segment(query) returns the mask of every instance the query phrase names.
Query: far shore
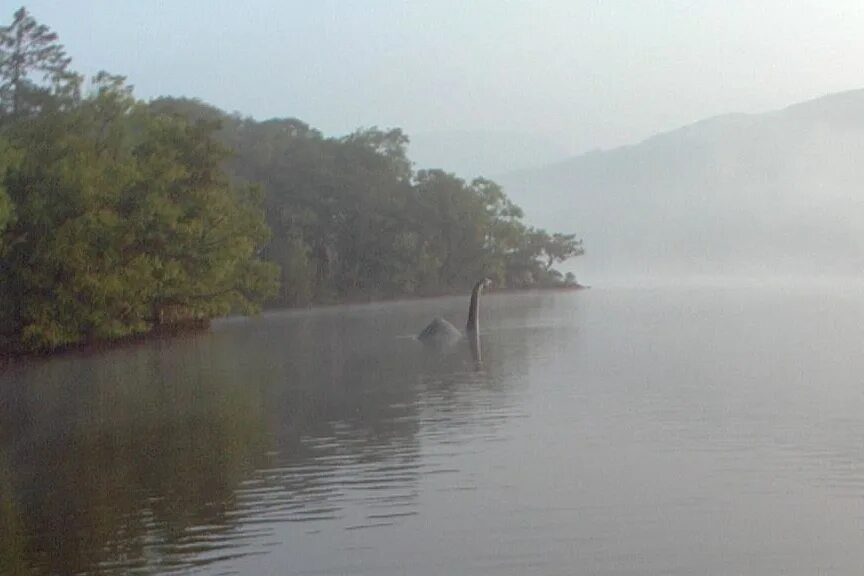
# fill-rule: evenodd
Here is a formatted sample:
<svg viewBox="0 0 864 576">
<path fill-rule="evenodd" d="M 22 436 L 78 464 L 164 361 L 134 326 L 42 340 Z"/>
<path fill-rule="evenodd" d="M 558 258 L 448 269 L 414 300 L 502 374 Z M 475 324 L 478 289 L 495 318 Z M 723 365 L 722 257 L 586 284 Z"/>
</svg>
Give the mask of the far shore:
<svg viewBox="0 0 864 576">
<path fill-rule="evenodd" d="M 304 305 L 263 307 L 262 312 L 269 312 L 287 310 L 298 310 L 324 308 L 339 306 L 369 304 L 405 301 L 415 301 L 465 295 L 466 297 L 471 290 L 432 292 L 417 294 L 362 296 L 357 296 L 330 302 L 315 302 Z M 484 290 L 484 294 L 488 295 L 533 292 L 566 292 L 590 289 L 589 285 L 576 283 L 567 285 L 553 286 L 537 286 L 517 288 L 507 288 L 497 289 L 493 286 Z"/>
</svg>

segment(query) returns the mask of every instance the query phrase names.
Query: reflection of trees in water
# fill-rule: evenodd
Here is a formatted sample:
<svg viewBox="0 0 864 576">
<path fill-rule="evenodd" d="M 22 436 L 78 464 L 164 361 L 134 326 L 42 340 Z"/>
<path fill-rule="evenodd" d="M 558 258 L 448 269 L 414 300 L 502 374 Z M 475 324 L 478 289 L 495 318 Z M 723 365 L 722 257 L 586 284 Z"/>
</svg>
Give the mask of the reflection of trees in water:
<svg viewBox="0 0 864 576">
<path fill-rule="evenodd" d="M 335 519 L 360 505 L 369 524 L 415 511 L 419 476 L 431 470 L 419 457 L 421 428 L 452 429 L 466 423 L 472 410 L 503 402 L 495 350 L 484 350 L 485 366 L 476 365 L 467 346 L 435 354 L 413 341 L 394 339 L 392 326 L 327 315 L 238 323 L 192 339 L 158 341 L 101 355 L 65 356 L 0 375 L 0 566 L 2 573 L 25 573 L 27 564 L 40 573 L 151 571 L 155 569 L 182 569 L 236 555 L 265 551 L 273 524 Z M 510 353 L 504 363 L 518 361 Z"/>
<path fill-rule="evenodd" d="M 0 574 L 11 575 L 27 574 L 25 537 L 23 531 L 20 508 L 14 498 L 10 475 L 10 471 L 4 454 L 0 451 Z"/>
<path fill-rule="evenodd" d="M 134 561 L 147 555 L 156 562 L 168 561 L 193 526 L 224 526 L 233 490 L 265 451 L 265 431 L 259 426 L 261 402 L 255 402 L 254 391 L 221 378 L 218 371 L 199 371 L 156 346 L 121 352 L 103 358 L 63 359 L 37 366 L 17 388 L 16 422 L 8 465 L 26 539 L 26 559 L 41 572 L 70 573 L 89 570 L 103 562 Z M 218 542 L 215 529 L 208 534 L 209 542 Z"/>
</svg>

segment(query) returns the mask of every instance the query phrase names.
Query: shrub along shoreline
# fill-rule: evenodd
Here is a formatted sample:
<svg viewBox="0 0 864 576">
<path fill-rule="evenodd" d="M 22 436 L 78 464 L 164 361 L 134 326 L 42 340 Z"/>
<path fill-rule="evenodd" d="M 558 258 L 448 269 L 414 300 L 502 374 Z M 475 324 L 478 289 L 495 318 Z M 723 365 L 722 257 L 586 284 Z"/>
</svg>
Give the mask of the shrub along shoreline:
<svg viewBox="0 0 864 576">
<path fill-rule="evenodd" d="M 206 318 L 193 321 L 170 324 L 156 325 L 149 331 L 115 339 L 83 341 L 50 349 L 30 349 L 14 343 L 0 344 L 0 368 L 10 361 L 26 359 L 35 359 L 62 354 L 90 354 L 144 343 L 154 340 L 167 340 L 208 331 L 211 327 L 212 321 L 219 318 Z M 289 310 L 306 310 L 323 309 L 341 306 L 357 306 L 406 301 L 419 301 L 440 298 L 466 296 L 465 291 L 417 295 L 404 295 L 378 299 L 349 299 L 336 302 L 310 304 L 303 306 L 264 306 L 259 314 L 274 313 Z M 487 296 L 534 292 L 565 292 L 587 290 L 590 286 L 577 283 L 562 285 L 551 286 L 497 289 L 487 289 Z"/>
</svg>

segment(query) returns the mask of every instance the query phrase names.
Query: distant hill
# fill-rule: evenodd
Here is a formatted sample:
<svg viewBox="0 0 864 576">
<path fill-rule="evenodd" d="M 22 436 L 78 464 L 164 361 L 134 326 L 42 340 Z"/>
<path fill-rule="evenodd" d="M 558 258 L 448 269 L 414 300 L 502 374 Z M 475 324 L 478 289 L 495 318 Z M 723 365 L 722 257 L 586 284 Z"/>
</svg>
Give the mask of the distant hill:
<svg viewBox="0 0 864 576">
<path fill-rule="evenodd" d="M 496 177 L 514 200 L 526 210 L 527 220 L 540 226 L 579 233 L 585 241 L 586 256 L 575 263 L 578 278 L 620 277 L 700 275 L 707 276 L 772 276 L 860 275 L 864 270 L 864 89 L 826 96 L 766 114 L 720 116 L 647 139 L 636 145 L 586 154 L 542 168 L 519 171 Z"/>
<path fill-rule="evenodd" d="M 484 176 L 542 166 L 564 159 L 570 155 L 565 147 L 542 135 L 511 132 L 443 131 L 414 134 L 410 135 L 409 155 L 418 169 L 431 168 L 443 168 L 465 179 L 472 179 L 478 176 Z"/>
</svg>

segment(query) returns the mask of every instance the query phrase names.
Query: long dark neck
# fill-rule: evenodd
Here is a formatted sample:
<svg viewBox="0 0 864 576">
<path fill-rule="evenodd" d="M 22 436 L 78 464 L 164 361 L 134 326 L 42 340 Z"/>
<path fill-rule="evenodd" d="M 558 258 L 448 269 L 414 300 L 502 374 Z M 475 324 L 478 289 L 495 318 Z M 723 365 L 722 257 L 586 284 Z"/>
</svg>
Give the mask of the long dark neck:
<svg viewBox="0 0 864 576">
<path fill-rule="evenodd" d="M 479 281 L 475 285 L 472 291 L 468 315 L 467 327 L 465 328 L 470 332 L 477 332 L 479 329 L 479 304 L 481 289 L 482 291 L 483 281 Z"/>
</svg>

